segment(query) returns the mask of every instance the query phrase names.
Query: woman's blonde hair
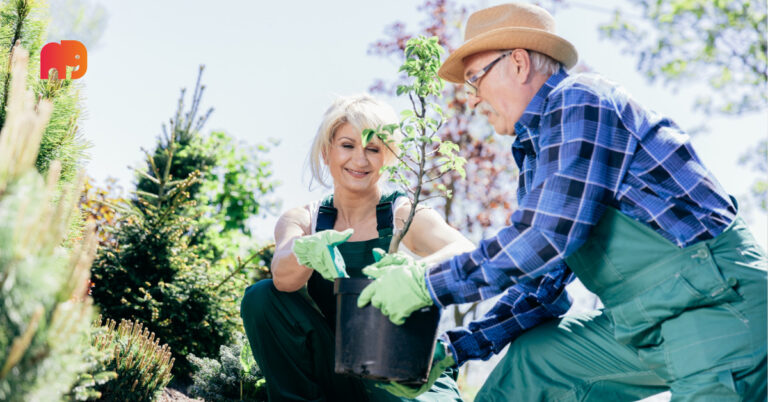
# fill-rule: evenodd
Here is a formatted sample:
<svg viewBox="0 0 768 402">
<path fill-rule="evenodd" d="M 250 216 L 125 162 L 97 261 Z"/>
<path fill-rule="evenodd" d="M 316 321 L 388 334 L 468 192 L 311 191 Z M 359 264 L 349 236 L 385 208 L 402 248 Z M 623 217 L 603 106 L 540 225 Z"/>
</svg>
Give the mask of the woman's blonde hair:
<svg viewBox="0 0 768 402">
<path fill-rule="evenodd" d="M 316 134 L 308 157 L 312 178 L 325 187 L 331 187 L 327 181 L 328 171 L 322 156 L 328 153 L 336 131 L 343 123 L 348 123 L 361 131 L 368 128 L 375 129 L 380 126 L 391 124 L 397 124 L 399 120 L 393 108 L 387 104 L 367 94 L 344 96 L 338 97 L 326 111 Z M 399 130 L 396 130 L 388 147 L 397 152 L 400 138 Z M 396 157 L 386 150 L 385 157 L 385 164 L 392 163 Z"/>
</svg>

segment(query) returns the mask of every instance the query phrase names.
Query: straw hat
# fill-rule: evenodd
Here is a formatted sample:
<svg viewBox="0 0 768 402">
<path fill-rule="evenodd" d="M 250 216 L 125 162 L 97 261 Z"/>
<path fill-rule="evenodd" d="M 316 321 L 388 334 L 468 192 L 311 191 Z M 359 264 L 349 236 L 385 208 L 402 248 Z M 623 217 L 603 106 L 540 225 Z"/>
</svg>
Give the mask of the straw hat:
<svg viewBox="0 0 768 402">
<path fill-rule="evenodd" d="M 534 5 L 514 3 L 509 3 L 480 10 L 474 13 L 469 17 L 466 27 L 464 44 L 454 51 L 445 61 L 439 70 L 438 75 L 446 80 L 457 83 L 464 82 L 464 68 L 463 59 L 476 53 L 489 50 L 501 50 L 521 48 L 536 51 L 547 55 L 560 62 L 568 69 L 574 66 L 578 59 L 578 55 L 574 47 L 571 43 L 555 34 L 555 23 L 553 17 L 544 9 Z"/>
</svg>

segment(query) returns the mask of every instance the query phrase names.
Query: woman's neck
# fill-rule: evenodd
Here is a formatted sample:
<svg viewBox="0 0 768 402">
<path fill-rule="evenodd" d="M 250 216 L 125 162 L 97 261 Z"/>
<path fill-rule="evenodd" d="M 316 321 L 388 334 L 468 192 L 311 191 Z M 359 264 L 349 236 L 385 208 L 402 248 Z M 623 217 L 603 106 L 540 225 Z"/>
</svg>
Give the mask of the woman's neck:
<svg viewBox="0 0 768 402">
<path fill-rule="evenodd" d="M 381 197 L 381 191 L 377 186 L 376 191 L 370 191 L 362 193 L 352 192 L 337 188 L 334 189 L 333 203 L 338 212 L 337 219 L 341 219 L 345 226 L 354 227 L 357 223 L 362 222 L 375 215 L 376 207 Z"/>
</svg>

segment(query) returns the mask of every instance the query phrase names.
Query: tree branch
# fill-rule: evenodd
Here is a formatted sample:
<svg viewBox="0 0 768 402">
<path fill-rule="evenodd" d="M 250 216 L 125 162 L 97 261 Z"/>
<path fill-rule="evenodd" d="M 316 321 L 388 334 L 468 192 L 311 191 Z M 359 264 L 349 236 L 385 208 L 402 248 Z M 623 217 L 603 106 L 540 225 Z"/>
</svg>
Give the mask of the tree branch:
<svg viewBox="0 0 768 402">
<path fill-rule="evenodd" d="M 418 173 L 397 153 L 392 149 L 386 141 L 382 141 L 389 151 L 413 173 L 416 174 Z"/>
<path fill-rule="evenodd" d="M 439 179 L 450 172 L 450 170 L 445 170 L 447 171 L 442 172 L 437 176 L 426 181 L 425 182 L 425 183 L 429 183 L 435 181 Z"/>
<path fill-rule="evenodd" d="M 243 270 L 251 261 L 257 257 L 262 255 L 268 249 L 275 246 L 275 243 L 270 243 L 257 251 L 250 256 L 244 262 L 240 262 L 236 268 L 226 277 L 217 285 L 213 288 L 214 292 L 216 290 L 235 275 Z"/>
</svg>

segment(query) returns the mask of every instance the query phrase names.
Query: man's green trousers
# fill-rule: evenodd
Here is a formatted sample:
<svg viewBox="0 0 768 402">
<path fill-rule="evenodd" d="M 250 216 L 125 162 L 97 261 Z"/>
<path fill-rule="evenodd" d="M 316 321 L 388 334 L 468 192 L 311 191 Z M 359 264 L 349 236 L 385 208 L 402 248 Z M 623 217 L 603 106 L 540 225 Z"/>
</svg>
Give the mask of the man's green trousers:
<svg viewBox="0 0 768 402">
<path fill-rule="evenodd" d="M 646 226 L 613 209 L 608 209 L 586 243 L 566 261 L 585 286 L 600 297 L 605 306 L 603 310 L 548 322 L 531 329 L 512 342 L 506 355 L 494 370 L 477 396 L 475 401 L 631 401 L 669 390 L 673 401 L 766 401 L 766 272 L 768 261 L 765 251 L 757 244 L 740 217 L 716 238 L 681 249 Z"/>
</svg>

